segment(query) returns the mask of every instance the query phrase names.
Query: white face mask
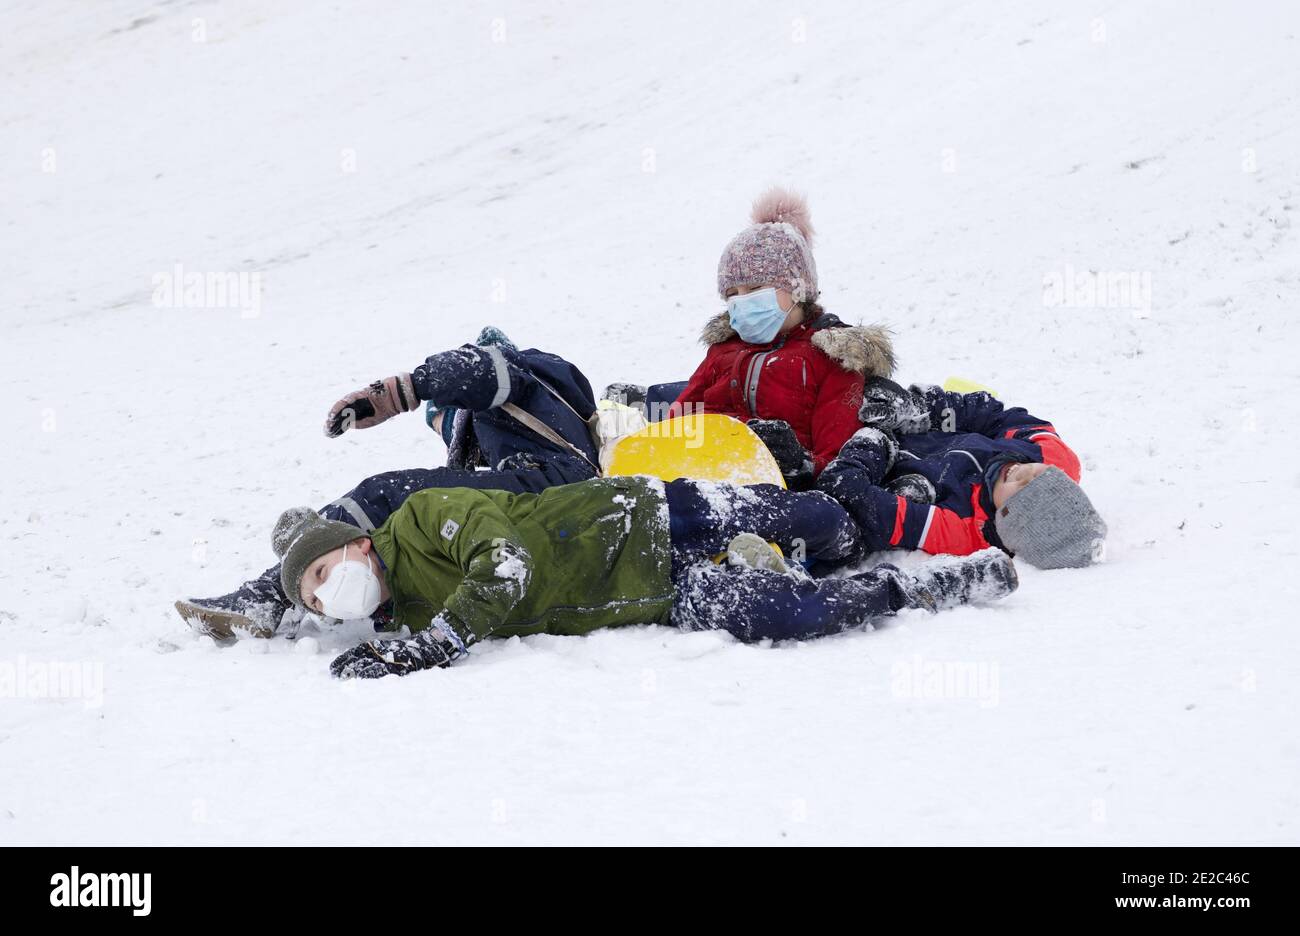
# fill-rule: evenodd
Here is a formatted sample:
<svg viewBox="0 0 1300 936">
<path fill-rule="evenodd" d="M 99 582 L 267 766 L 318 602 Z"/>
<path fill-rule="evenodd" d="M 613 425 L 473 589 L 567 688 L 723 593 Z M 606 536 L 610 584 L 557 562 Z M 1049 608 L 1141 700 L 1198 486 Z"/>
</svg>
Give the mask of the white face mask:
<svg viewBox="0 0 1300 936">
<path fill-rule="evenodd" d="M 369 561 L 348 560 L 346 544 L 343 559 L 333 567 L 326 579 L 314 592 L 324 614 L 340 620 L 350 620 L 368 617 L 378 608 L 381 602 L 380 581 L 371 568 Z"/>
</svg>

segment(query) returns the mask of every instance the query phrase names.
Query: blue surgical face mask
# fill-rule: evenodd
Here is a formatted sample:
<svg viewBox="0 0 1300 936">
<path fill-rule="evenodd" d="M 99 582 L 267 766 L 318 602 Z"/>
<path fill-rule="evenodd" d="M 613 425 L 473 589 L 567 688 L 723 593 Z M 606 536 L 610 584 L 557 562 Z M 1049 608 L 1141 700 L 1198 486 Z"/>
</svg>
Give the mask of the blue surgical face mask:
<svg viewBox="0 0 1300 936">
<path fill-rule="evenodd" d="M 727 303 L 731 326 L 746 343 L 767 344 L 776 338 L 789 312 L 780 307 L 775 287 L 769 287 L 745 294 L 731 297 Z"/>
</svg>

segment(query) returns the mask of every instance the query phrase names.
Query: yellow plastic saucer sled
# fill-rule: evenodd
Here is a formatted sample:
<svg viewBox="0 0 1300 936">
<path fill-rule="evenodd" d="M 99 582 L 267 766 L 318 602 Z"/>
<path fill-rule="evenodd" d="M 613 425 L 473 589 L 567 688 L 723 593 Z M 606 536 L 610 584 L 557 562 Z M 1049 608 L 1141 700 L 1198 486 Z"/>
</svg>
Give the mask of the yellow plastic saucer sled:
<svg viewBox="0 0 1300 936">
<path fill-rule="evenodd" d="M 758 436 L 743 423 L 729 416 L 718 414 L 693 414 L 649 424 L 638 432 L 618 440 L 614 445 L 605 471 L 605 475 L 647 475 L 669 481 L 681 478 L 703 479 L 742 485 L 769 483 L 785 487 L 784 479 L 773 456 Z"/>
<path fill-rule="evenodd" d="M 647 475 L 669 481 L 681 478 L 701 479 L 743 485 L 770 483 L 785 488 L 784 478 L 772 454 L 758 436 L 743 423 L 731 417 L 719 414 L 695 414 L 649 424 L 643 429 L 614 443 L 605 468 L 605 475 Z M 727 553 L 714 556 L 715 563 L 726 561 Z M 769 543 L 778 557 L 783 554 L 777 544 Z"/>
</svg>

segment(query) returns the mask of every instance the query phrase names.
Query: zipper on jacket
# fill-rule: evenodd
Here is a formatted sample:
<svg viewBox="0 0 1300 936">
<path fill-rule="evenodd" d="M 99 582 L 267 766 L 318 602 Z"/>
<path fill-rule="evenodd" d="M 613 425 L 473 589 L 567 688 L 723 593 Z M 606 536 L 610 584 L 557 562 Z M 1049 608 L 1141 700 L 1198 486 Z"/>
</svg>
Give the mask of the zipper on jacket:
<svg viewBox="0 0 1300 936">
<path fill-rule="evenodd" d="M 752 358 L 747 370 L 743 396 L 747 406 L 752 416 L 757 416 L 756 401 L 756 395 L 759 381 L 761 377 L 761 368 L 764 361 L 773 352 L 768 351 L 757 354 Z"/>
<path fill-rule="evenodd" d="M 782 336 L 777 344 L 767 350 L 757 354 L 751 359 L 746 371 L 745 383 L 742 389 L 742 397 L 752 416 L 757 418 L 757 391 L 763 364 L 770 355 L 782 349 L 787 340 L 788 336 Z"/>
</svg>

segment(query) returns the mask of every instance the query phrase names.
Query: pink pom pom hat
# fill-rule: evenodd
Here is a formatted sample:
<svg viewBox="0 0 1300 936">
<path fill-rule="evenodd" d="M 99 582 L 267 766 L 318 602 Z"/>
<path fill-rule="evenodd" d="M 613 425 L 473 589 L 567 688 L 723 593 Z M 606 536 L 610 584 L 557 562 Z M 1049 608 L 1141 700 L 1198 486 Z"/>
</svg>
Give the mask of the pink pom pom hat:
<svg viewBox="0 0 1300 936">
<path fill-rule="evenodd" d="M 813 234 L 807 202 L 802 196 L 775 186 L 755 200 L 751 213 L 752 225 L 733 238 L 722 253 L 718 268 L 718 293 L 724 299 L 729 289 L 740 286 L 763 287 L 771 286 L 788 290 L 797 302 L 815 301 L 819 293 L 816 268 L 811 249 Z"/>
</svg>

